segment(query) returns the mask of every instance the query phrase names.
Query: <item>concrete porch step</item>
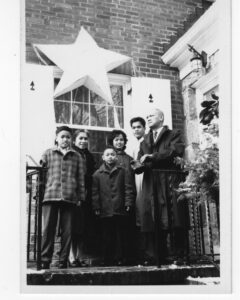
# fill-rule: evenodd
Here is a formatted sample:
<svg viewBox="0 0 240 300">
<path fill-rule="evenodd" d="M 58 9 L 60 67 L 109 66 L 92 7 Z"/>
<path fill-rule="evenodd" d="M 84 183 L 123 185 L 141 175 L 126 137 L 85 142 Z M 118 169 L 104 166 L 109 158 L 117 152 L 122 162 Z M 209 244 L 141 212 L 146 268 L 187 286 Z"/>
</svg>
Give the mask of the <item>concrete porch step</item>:
<svg viewBox="0 0 240 300">
<path fill-rule="evenodd" d="M 54 269 L 37 271 L 33 269 L 28 269 L 27 274 L 27 284 L 30 285 L 162 285 L 183 284 L 187 284 L 186 279 L 190 276 L 194 278 L 200 277 L 219 277 L 219 271 L 215 266 L 208 264 L 204 265 L 195 265 L 185 266 L 167 265 L 160 268 L 153 266 L 143 267 L 145 266 L 117 267 L 95 267 L 63 269 L 64 270 Z"/>
</svg>

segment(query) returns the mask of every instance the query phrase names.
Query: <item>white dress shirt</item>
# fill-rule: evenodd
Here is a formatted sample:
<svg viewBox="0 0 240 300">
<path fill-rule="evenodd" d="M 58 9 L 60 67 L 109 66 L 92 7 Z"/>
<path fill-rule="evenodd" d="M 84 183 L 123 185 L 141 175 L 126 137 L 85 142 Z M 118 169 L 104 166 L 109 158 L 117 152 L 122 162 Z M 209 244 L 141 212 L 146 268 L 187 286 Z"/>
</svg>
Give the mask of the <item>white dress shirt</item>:
<svg viewBox="0 0 240 300">
<path fill-rule="evenodd" d="M 134 146 L 133 151 L 133 155 L 132 155 L 134 160 L 137 160 L 139 149 L 140 151 L 140 145 L 144 138 L 144 137 L 139 138 L 141 139 L 136 139 L 136 144 Z"/>
<path fill-rule="evenodd" d="M 142 189 L 143 173 L 141 174 L 135 174 L 135 181 L 137 194 L 136 201 L 136 225 L 139 226 L 140 226 L 140 212 L 141 206 L 140 201 L 142 201 L 141 198 Z M 136 143 L 133 149 L 133 156 L 134 160 L 137 160 L 138 155 L 140 148 L 140 144 L 144 139 L 144 137 L 143 137 L 138 140 L 139 139 L 136 139 Z"/>
</svg>

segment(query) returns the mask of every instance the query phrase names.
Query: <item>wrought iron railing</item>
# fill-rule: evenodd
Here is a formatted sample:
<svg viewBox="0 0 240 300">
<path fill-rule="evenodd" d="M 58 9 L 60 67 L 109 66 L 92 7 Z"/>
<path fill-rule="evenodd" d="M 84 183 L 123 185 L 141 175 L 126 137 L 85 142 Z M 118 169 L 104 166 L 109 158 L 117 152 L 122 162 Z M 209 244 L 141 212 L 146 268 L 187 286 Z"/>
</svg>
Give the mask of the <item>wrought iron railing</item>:
<svg viewBox="0 0 240 300">
<path fill-rule="evenodd" d="M 183 205 L 185 213 L 184 218 L 184 226 L 180 226 L 181 230 L 179 233 L 174 217 L 174 210 L 178 206 L 177 197 L 175 190 L 178 186 L 180 182 L 184 181 L 186 173 L 176 170 L 153 170 L 154 203 L 155 235 L 156 257 L 157 266 L 161 266 L 161 260 L 162 256 L 161 249 L 161 232 L 158 195 L 159 178 L 159 174 L 165 178 L 166 199 L 168 223 L 168 247 L 170 256 L 177 257 L 178 255 L 176 244 L 177 236 L 180 232 L 182 237 L 184 246 L 184 256 L 187 263 L 193 259 L 197 262 L 201 261 L 206 257 L 213 262 L 220 258 L 219 249 L 219 217 L 218 206 L 207 202 L 201 202 L 197 197 L 180 204 Z M 44 195 L 44 191 L 46 174 L 46 169 L 41 167 L 27 167 L 26 171 L 27 175 L 27 215 L 28 219 L 27 234 L 27 262 L 36 264 L 37 269 L 41 270 L 41 249 L 42 227 L 42 203 Z"/>
<path fill-rule="evenodd" d="M 42 228 L 42 203 L 44 195 L 46 169 L 42 167 L 35 166 L 33 167 L 27 166 L 26 171 L 26 181 L 27 185 L 26 189 L 27 195 L 27 213 L 28 217 L 27 232 L 27 262 L 36 262 L 37 270 L 41 270 L 41 250 Z"/>
<path fill-rule="evenodd" d="M 214 263 L 219 261 L 220 257 L 219 244 L 220 244 L 219 219 L 219 208 L 218 203 L 210 203 L 207 201 L 201 201 L 201 196 L 197 196 L 190 199 L 180 200 L 186 202 L 179 204 L 178 201 L 178 195 L 177 190 L 180 182 L 185 182 L 186 173 L 179 170 L 153 170 L 153 178 L 154 204 L 155 208 L 154 212 L 155 224 L 155 235 L 156 257 L 157 265 L 160 266 L 162 254 L 161 251 L 161 232 L 159 210 L 159 197 L 157 188 L 160 183 L 158 178 L 164 179 L 165 185 L 165 192 L 168 215 L 168 229 L 169 241 L 168 246 L 170 256 L 177 257 L 178 255 L 176 247 L 176 235 L 180 232 L 176 229 L 181 228 L 181 235 L 184 245 L 184 257 L 186 262 L 194 261 L 199 262 L 209 260 Z M 183 206 L 185 211 L 183 218 L 188 218 L 180 226 L 175 224 L 173 208 L 179 205 Z"/>
</svg>

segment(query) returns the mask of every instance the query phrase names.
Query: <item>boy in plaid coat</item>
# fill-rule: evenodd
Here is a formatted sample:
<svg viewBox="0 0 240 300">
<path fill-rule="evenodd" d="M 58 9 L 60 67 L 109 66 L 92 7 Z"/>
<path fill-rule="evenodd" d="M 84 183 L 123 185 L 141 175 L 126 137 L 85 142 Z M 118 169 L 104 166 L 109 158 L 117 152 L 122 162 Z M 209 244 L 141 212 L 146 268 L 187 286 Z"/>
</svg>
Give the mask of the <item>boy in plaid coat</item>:
<svg viewBox="0 0 240 300">
<path fill-rule="evenodd" d="M 43 214 L 43 232 L 41 256 L 42 264 L 42 269 L 48 269 L 50 265 L 54 248 L 54 242 L 57 223 L 59 213 L 60 217 L 61 239 L 60 259 L 59 268 L 66 268 L 70 249 L 72 229 L 72 216 L 74 207 L 81 204 L 85 199 L 84 177 L 85 171 L 84 163 L 81 157 L 76 151 L 71 148 L 72 134 L 71 130 L 68 126 L 63 126 L 56 129 L 56 142 L 57 146 L 51 149 L 46 150 L 43 155 L 41 160 L 41 164 L 48 169 L 42 210 Z"/>
</svg>

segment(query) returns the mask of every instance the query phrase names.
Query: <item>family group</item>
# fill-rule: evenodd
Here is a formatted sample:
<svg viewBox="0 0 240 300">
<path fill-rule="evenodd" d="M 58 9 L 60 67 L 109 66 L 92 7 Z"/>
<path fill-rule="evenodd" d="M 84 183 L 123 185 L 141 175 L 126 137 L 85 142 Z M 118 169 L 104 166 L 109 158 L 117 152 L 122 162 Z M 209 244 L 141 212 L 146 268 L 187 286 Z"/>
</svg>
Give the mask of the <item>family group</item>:
<svg viewBox="0 0 240 300">
<path fill-rule="evenodd" d="M 184 154 L 184 145 L 180 130 L 170 130 L 164 123 L 164 114 L 159 108 L 151 108 L 146 115 L 146 119 L 139 117 L 132 118 L 130 123 L 135 140 L 135 145 L 131 150 L 132 156 L 126 153 L 126 149 L 128 138 L 123 130 L 114 130 L 109 132 L 105 148 L 102 153 L 102 165 L 97 168 L 92 154 L 89 150 L 89 132 L 84 129 L 74 131 L 67 126 L 58 127 L 56 131 L 56 138 L 54 147 L 45 151 L 42 156 L 41 165 L 47 169 L 44 198 L 42 203 L 43 223 L 43 230 L 41 256 L 41 269 L 49 269 L 53 257 L 56 232 L 60 231 L 61 243 L 59 254 L 59 268 L 76 267 L 86 266 L 81 257 L 81 250 L 84 243 L 90 242 L 95 236 L 90 234 L 93 223 L 97 224 L 100 243 L 101 266 L 138 264 L 149 265 L 155 262 L 155 249 L 154 188 L 157 193 L 160 226 L 162 262 L 167 262 L 168 252 L 167 242 L 169 219 L 165 177 L 160 173 L 157 179 L 157 186 L 154 187 L 153 170 L 174 170 L 179 169 L 175 162 L 175 158 Z M 181 245 L 181 230 L 177 235 Z M 149 129 L 146 134 L 146 121 Z"/>
</svg>

